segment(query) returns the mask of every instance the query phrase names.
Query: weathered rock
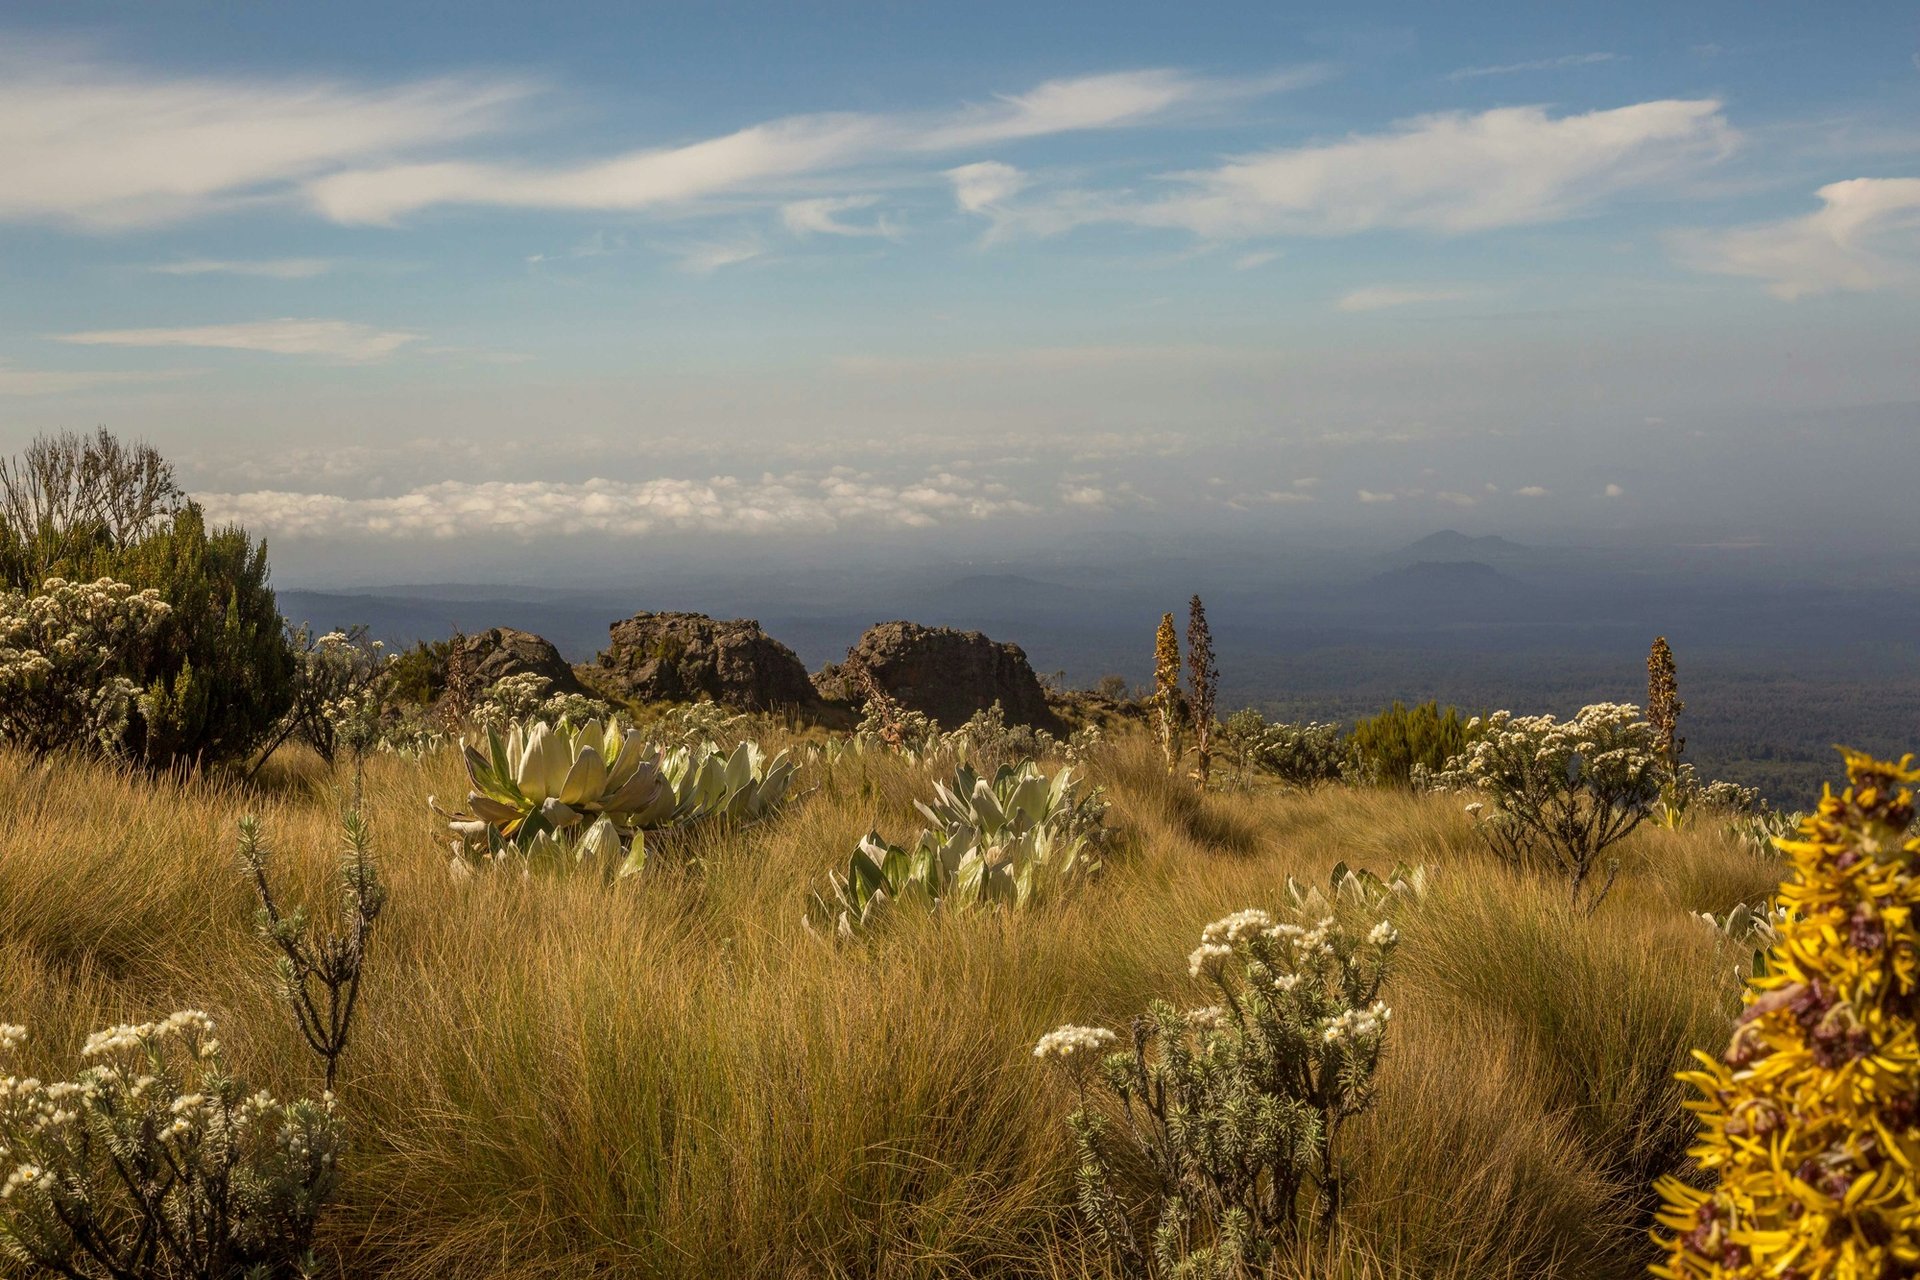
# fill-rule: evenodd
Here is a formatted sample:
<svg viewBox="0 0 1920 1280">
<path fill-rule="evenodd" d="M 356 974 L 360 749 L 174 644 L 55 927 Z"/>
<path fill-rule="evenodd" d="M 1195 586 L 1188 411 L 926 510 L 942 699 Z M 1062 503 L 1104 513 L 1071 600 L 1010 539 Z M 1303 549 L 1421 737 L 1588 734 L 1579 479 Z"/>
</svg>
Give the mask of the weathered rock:
<svg viewBox="0 0 1920 1280">
<path fill-rule="evenodd" d="M 598 660 L 610 686 L 633 700 L 695 701 L 704 698 L 741 709 L 764 710 L 786 707 L 812 708 L 821 701 L 798 657 L 787 646 L 772 638 L 753 620 L 718 620 L 692 612 L 640 613 L 610 626 L 610 645 Z"/>
<path fill-rule="evenodd" d="M 896 621 L 871 626 L 851 650 L 845 663 L 828 667 L 815 677 L 815 686 L 828 695 L 859 702 L 858 683 L 847 678 L 846 667 L 864 665 L 881 688 L 908 709 L 923 713 L 951 730 L 998 701 L 1008 722 L 1059 732 L 1062 728 L 1023 650 L 1016 644 L 993 641 L 980 632 L 926 627 L 912 622 Z"/>
<path fill-rule="evenodd" d="M 476 692 L 482 692 L 502 678 L 532 673 L 550 681 L 546 693 L 550 695 L 589 693 L 553 644 L 538 635 L 511 628 L 497 627 L 463 637 L 461 644 L 465 668 L 471 674 Z"/>
</svg>

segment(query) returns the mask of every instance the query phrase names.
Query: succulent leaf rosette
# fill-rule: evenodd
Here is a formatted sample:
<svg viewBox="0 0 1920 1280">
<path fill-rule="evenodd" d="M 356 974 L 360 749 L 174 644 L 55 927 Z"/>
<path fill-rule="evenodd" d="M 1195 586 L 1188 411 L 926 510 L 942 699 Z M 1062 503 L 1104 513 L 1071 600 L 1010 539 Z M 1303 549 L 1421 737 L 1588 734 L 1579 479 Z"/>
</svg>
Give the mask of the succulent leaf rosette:
<svg viewBox="0 0 1920 1280">
<path fill-rule="evenodd" d="M 1920 902 L 1920 838 L 1913 835 L 1913 756 L 1894 764 L 1848 751 L 1849 788 L 1838 796 L 1830 790 L 1794 837 L 1776 842 L 1793 867 L 1779 894 L 1781 924 L 1725 1054 L 1680 1077 L 1702 1094 L 1691 1106 L 1702 1126 L 1692 1157 L 1716 1184 L 1703 1188 L 1669 1176 L 1657 1186 L 1665 1202 L 1657 1235 L 1667 1255 L 1653 1273 L 1674 1280 L 1864 1280 L 1920 1274 L 1920 1056 L 1915 1017 L 1920 1014 L 1920 942 L 1913 913 Z"/>
</svg>

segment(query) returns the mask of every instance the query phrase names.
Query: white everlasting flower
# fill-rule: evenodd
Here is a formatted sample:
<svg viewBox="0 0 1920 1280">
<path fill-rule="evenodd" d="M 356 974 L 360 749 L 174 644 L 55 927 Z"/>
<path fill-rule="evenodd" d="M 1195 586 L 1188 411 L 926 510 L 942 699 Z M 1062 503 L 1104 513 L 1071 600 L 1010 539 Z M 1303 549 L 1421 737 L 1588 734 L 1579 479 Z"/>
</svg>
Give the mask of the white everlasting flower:
<svg viewBox="0 0 1920 1280">
<path fill-rule="evenodd" d="M 17 1048 L 27 1037 L 27 1029 L 24 1025 L 0 1023 L 0 1051 L 9 1052 Z"/>
<path fill-rule="evenodd" d="M 1368 936 L 1369 943 L 1374 946 L 1383 948 L 1392 945 L 1398 941 L 1399 936 L 1395 927 L 1388 921 L 1382 920 L 1373 927 Z"/>
<path fill-rule="evenodd" d="M 1276 989 L 1285 993 L 1290 993 L 1298 989 L 1303 981 L 1303 975 L 1296 972 L 1283 974 L 1276 977 L 1273 984 Z"/>
<path fill-rule="evenodd" d="M 1118 1035 L 1109 1029 L 1066 1024 L 1046 1034 L 1038 1042 L 1033 1052 L 1038 1059 L 1056 1058 L 1069 1063 L 1085 1055 L 1096 1053 L 1118 1042 Z"/>
<path fill-rule="evenodd" d="M 1191 977 L 1199 977 L 1205 974 L 1217 974 L 1224 963 L 1233 953 L 1231 947 L 1223 943 L 1204 942 L 1189 955 L 1189 968 Z"/>
<path fill-rule="evenodd" d="M 1188 1010 L 1185 1016 L 1189 1025 L 1197 1029 L 1213 1030 L 1223 1026 L 1227 1019 L 1227 1012 L 1224 1007 L 1217 1005 Z"/>
<path fill-rule="evenodd" d="M 1202 942 L 1235 944 L 1251 938 L 1272 926 L 1273 922 L 1266 911 L 1255 908 L 1248 908 L 1211 923 L 1203 929 Z"/>
</svg>

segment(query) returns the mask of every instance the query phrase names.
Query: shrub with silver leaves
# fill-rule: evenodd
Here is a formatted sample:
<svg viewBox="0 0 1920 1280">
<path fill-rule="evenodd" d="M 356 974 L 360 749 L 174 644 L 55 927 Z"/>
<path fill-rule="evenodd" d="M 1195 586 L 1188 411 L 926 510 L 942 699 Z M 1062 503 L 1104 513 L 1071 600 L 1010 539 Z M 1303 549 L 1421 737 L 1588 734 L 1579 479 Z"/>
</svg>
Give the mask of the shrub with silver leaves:
<svg viewBox="0 0 1920 1280">
<path fill-rule="evenodd" d="M 1469 723 L 1480 735 L 1433 780 L 1439 789 L 1473 793 L 1475 800 L 1466 809 L 1494 851 L 1518 863 L 1548 862 L 1569 876 L 1574 903 L 1595 910 L 1612 885 L 1617 865 L 1596 890 L 1590 883 L 1601 853 L 1644 821 L 1660 796 L 1663 775 L 1653 728 L 1630 704 L 1593 704 L 1565 722 L 1548 715 L 1517 717 L 1506 711 L 1495 712 L 1482 724 Z"/>
<path fill-rule="evenodd" d="M 0 1165 L 8 1172 L 0 1197 L 0 1253 L 29 1270 L 84 1280 L 221 1280 L 310 1274 L 316 1264 L 309 1252 L 317 1218 L 337 1190 L 344 1135 L 331 1096 L 282 1102 L 228 1074 L 210 1018 L 189 1010 L 150 1024 L 122 1026 L 92 1035 L 81 1054 L 89 1064 L 71 1080 L 48 1083 L 11 1074 L 0 1082 Z M 10 1055 L 26 1037 L 22 1027 L 0 1025 L 0 1051 Z"/>
<path fill-rule="evenodd" d="M 1105 1029 L 1067 1026 L 1041 1038 L 1034 1056 L 1060 1064 L 1074 1085 L 1079 1103 L 1067 1120 L 1079 1153 L 1078 1204 L 1097 1236 L 1130 1272 L 1224 1280 L 1256 1273 L 1315 1225 L 1329 1231 L 1338 1219 L 1347 1178 L 1338 1151 L 1345 1122 L 1371 1107 L 1391 1013 L 1379 996 L 1399 937 L 1384 920 L 1360 934 L 1325 916 L 1310 924 L 1276 922 L 1264 911 L 1249 908 L 1207 925 L 1189 961 L 1190 975 L 1210 983 L 1218 1003 L 1185 1011 L 1159 1000 L 1133 1022 L 1128 1044 Z M 1155 1214 L 1148 1247 L 1141 1246 L 1123 1170 L 1150 1170 Z M 1119 1126 L 1092 1100 L 1103 1092 L 1118 1104 Z"/>
<path fill-rule="evenodd" d="M 105 578 L 86 584 L 49 577 L 35 596 L 16 591 L 0 594 L 0 742 L 11 743 L 37 756 L 66 748 L 116 749 L 124 738 L 137 689 L 126 673 L 134 669 L 140 647 L 153 636 L 170 611 L 153 588 L 136 592 L 130 585 Z"/>
</svg>

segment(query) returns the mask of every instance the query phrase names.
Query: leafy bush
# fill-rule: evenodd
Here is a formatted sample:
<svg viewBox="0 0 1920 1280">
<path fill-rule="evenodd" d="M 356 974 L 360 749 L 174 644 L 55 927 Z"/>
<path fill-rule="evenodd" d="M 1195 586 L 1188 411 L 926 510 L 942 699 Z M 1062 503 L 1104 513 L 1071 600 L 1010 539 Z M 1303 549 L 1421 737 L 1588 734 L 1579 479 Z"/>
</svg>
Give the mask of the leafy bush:
<svg viewBox="0 0 1920 1280">
<path fill-rule="evenodd" d="M 125 547 L 98 551 L 88 562 L 88 571 L 156 590 L 171 608 L 134 676 L 144 689 L 129 739 L 149 766 L 194 765 L 245 758 L 270 734 L 292 705 L 294 660 L 268 579 L 265 546 L 253 544 L 243 529 L 233 525 L 209 533 L 199 507 L 189 504 L 156 531 Z"/>
<path fill-rule="evenodd" d="M 36 596 L 14 591 L 0 595 L 0 739 L 38 756 L 62 748 L 118 749 L 124 739 L 137 688 L 128 677 L 141 647 L 166 619 L 168 607 L 152 589 L 136 592 L 126 584 L 105 580 L 78 584 L 50 577 Z"/>
<path fill-rule="evenodd" d="M 90 1036 L 81 1056 L 94 1062 L 71 1080 L 52 1083 L 9 1075 L 0 1085 L 0 1159 L 12 1166 L 0 1195 L 0 1249 L 18 1265 L 82 1280 L 305 1275 L 315 1266 L 309 1251 L 317 1217 L 336 1191 L 344 1136 L 330 1097 L 282 1102 L 228 1074 L 209 1017 L 189 1010 L 155 1023 L 119 1027 Z M 0 1025 L 0 1051 L 12 1052 L 25 1038 L 25 1028 Z"/>
<path fill-rule="evenodd" d="M 1396 700 L 1389 708 L 1355 723 L 1348 740 L 1358 759 L 1373 772 L 1381 783 L 1405 787 L 1412 785 L 1416 766 L 1433 773 L 1444 768 L 1449 760 L 1465 751 L 1472 732 L 1456 706 L 1443 709 L 1433 700 L 1410 708 Z"/>
<path fill-rule="evenodd" d="M 1693 1160 L 1718 1183 L 1703 1189 L 1673 1177 L 1660 1180 L 1666 1258 L 1654 1273 L 1675 1280 L 1728 1280 L 1789 1275 L 1809 1280 L 1911 1275 L 1920 1259 L 1920 1180 L 1912 1160 L 1920 1067 L 1914 959 L 1920 948 L 1914 913 L 1920 839 L 1908 833 L 1915 816 L 1911 786 L 1920 779 L 1910 756 L 1896 764 L 1849 752 L 1847 791 L 1826 796 L 1785 848 L 1793 867 L 1778 896 L 1786 915 L 1724 1055 L 1681 1077 L 1701 1092 L 1690 1106 L 1702 1121 Z"/>
<path fill-rule="evenodd" d="M 1333 723 L 1310 722 L 1303 724 L 1276 724 L 1265 727 L 1253 745 L 1253 761 L 1284 784 L 1309 791 L 1325 784 L 1351 779 L 1353 771 L 1352 756 L 1343 738 L 1341 726 Z"/>
<path fill-rule="evenodd" d="M 291 706 L 294 662 L 268 581 L 266 554 L 237 526 L 208 532 L 202 511 L 177 489 L 171 467 L 147 445 L 125 445 L 103 430 L 90 438 L 68 434 L 38 439 L 17 459 L 0 463 L 0 565 L 11 588 L 32 591 L 46 576 L 88 581 L 105 578 L 156 591 L 169 613 L 142 645 L 126 675 L 143 691 L 126 734 L 129 750 L 152 768 L 243 759 L 271 733 Z"/>
<path fill-rule="evenodd" d="M 845 939 L 868 936 L 893 909 L 906 906 L 929 911 L 1028 906 L 1065 891 L 1099 871 L 1105 803 L 1098 789 L 1082 794 L 1071 768 L 1063 768 L 1050 779 L 1031 762 L 1002 766 L 989 780 L 962 764 L 950 785 L 936 781 L 933 803 L 915 802 L 932 826 L 923 830 L 911 848 L 889 845 L 873 832 L 854 851 L 846 874 L 828 873 L 828 891 L 811 893 L 803 921 L 813 930 Z"/>
<path fill-rule="evenodd" d="M 1516 718 L 1506 710 L 1493 713 L 1479 728 L 1479 737 L 1435 779 L 1443 789 L 1474 792 L 1486 798 L 1467 807 L 1493 851 L 1519 863 L 1549 859 L 1569 876 L 1574 903 L 1595 910 L 1612 885 L 1614 873 L 1595 891 L 1588 884 L 1601 852 L 1633 830 L 1647 816 L 1660 793 L 1662 775 L 1653 730 L 1632 704 L 1593 704 L 1564 723 L 1549 715 Z"/>
<path fill-rule="evenodd" d="M 1157 1182 L 1158 1212 L 1151 1239 L 1151 1260 L 1167 1276 L 1236 1278 L 1263 1267 L 1302 1234 L 1303 1195 L 1311 1190 L 1321 1228 L 1330 1229 L 1339 1217 L 1344 1179 L 1338 1140 L 1347 1120 L 1371 1107 L 1391 1010 L 1378 999 L 1399 935 L 1386 920 L 1361 937 L 1326 917 L 1310 927 L 1273 921 L 1266 912 L 1250 908 L 1209 924 L 1189 961 L 1190 973 L 1215 985 L 1222 1004 L 1183 1012 L 1160 1000 L 1132 1024 L 1130 1046 L 1107 1054 L 1121 1039 L 1106 1029 L 1064 1026 L 1041 1038 L 1033 1053 L 1063 1065 L 1080 1094 L 1069 1121 L 1081 1162 L 1077 1177 L 1080 1208 L 1099 1238 L 1136 1272 L 1148 1262 L 1133 1230 L 1119 1169 L 1144 1164 Z M 1088 1087 L 1103 1088 L 1118 1101 L 1126 1128 L 1119 1132 L 1089 1105 Z"/>
</svg>

